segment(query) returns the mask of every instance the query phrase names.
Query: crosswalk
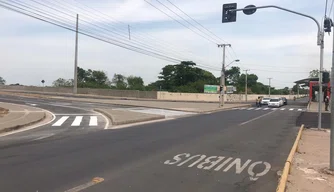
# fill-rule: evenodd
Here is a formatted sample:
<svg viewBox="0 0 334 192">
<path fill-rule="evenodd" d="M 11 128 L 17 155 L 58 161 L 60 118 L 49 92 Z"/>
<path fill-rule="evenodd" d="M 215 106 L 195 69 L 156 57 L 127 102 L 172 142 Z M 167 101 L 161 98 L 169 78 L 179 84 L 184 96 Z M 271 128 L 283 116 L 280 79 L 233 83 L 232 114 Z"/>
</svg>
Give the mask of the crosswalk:
<svg viewBox="0 0 334 192">
<path fill-rule="evenodd" d="M 258 111 L 262 110 L 263 111 L 277 111 L 275 110 L 280 111 L 294 111 L 299 112 L 306 111 L 306 108 L 275 108 L 261 107 L 263 108 L 259 107 L 260 108 L 256 107 L 243 107 L 239 108 L 232 108 L 235 110 L 244 110 L 251 111 L 253 110 Z"/>
<path fill-rule="evenodd" d="M 56 117 L 56 119 L 55 123 L 52 124 L 52 127 L 58 127 L 66 125 L 69 126 L 74 127 L 83 126 L 87 126 L 91 127 L 98 126 L 98 117 L 96 116 L 86 116 L 82 115 L 76 116 L 67 115 L 65 116 L 60 116 L 60 118 Z"/>
</svg>

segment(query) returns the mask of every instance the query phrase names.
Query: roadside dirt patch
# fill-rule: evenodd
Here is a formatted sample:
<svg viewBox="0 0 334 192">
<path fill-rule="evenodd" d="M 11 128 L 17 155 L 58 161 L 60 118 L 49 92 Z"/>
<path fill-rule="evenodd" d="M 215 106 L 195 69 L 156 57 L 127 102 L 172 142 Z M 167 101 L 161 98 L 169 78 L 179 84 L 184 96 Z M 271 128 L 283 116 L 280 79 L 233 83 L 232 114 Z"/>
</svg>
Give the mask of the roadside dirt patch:
<svg viewBox="0 0 334 192">
<path fill-rule="evenodd" d="M 6 113 L 7 115 L 9 110 L 1 107 L 0 107 L 0 117 L 2 117 L 6 115 Z"/>
</svg>

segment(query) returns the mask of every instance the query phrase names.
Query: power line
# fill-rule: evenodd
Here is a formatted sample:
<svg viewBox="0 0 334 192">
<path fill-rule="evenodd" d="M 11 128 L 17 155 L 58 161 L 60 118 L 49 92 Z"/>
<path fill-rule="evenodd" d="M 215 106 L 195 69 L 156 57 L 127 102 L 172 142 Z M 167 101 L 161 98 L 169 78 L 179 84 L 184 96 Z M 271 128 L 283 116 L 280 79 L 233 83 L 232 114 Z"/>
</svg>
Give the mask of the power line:
<svg viewBox="0 0 334 192">
<path fill-rule="evenodd" d="M 198 62 L 196 62 L 198 66 L 200 66 L 204 68 L 211 69 L 217 70 L 215 69 L 218 69 L 214 66 L 208 66 L 202 65 Z M 48 8 L 52 8 L 52 9 L 65 14 L 71 17 L 73 17 L 73 16 L 69 14 L 58 10 L 44 4 L 43 4 L 36 2 L 37 3 L 40 5 L 47 6 Z M 31 9 L 32 9 L 40 13 L 45 14 L 50 16 L 50 14 L 44 12 L 39 9 L 29 8 Z M 94 24 L 91 24 L 97 27 L 102 29 L 103 30 L 98 29 L 100 30 L 98 31 L 106 30 L 109 32 L 111 31 L 109 30 L 101 27 Z M 144 45 L 144 46 L 149 48 L 151 51 L 152 52 L 156 53 L 155 48 L 152 48 Z M 22 6 L 30 8 L 28 6 L 26 6 L 27 4 L 24 5 L 16 2 L 16 4 L 18 4 Z M 117 42 L 120 43 L 124 43 L 124 42 L 113 39 L 112 40 Z M 187 59 L 181 58 L 177 58 L 179 61 L 184 60 L 189 60 Z M 85 26 L 86 25 L 81 23 L 80 25 L 80 28 L 82 28 L 81 26 Z M 82 21 L 89 24 L 91 23 L 84 20 Z M 66 22 L 66 20 L 64 24 L 64 22 L 60 23 L 64 25 Z M 59 16 L 57 16 L 63 18 L 65 17 Z M 55 4 L 52 5 L 56 6 Z M 67 20 L 67 18 L 64 19 Z M 109 40 L 111 40 L 110 37 Z M 91 30 L 90 32 L 92 33 Z M 31 0 L 33 1 L 35 0 Z M 52 14 L 51 16 L 53 16 Z M 95 34 L 94 32 L 93 34 Z"/>
<path fill-rule="evenodd" d="M 330 17 L 333 7 L 334 0 L 332 0 L 331 7 L 330 8 L 329 15 Z"/>
<path fill-rule="evenodd" d="M 193 56 L 191 57 L 197 57 L 199 56 L 187 50 L 180 50 L 182 51 L 175 50 L 175 47 L 163 42 L 164 41 L 160 42 L 162 40 L 158 40 L 150 36 L 146 37 L 147 36 L 141 35 L 144 33 L 136 32 L 134 30 L 133 36 L 137 36 L 142 37 L 148 39 L 150 39 L 150 44 L 152 44 L 156 43 L 160 46 L 165 48 L 168 47 L 174 52 L 186 52 L 191 53 L 189 54 Z M 109 21 L 112 21 L 108 18 L 111 16 L 108 16 L 95 9 L 89 7 L 78 1 L 74 0 L 75 1 L 83 6 L 84 6 L 84 8 L 79 8 L 81 9 L 88 12 L 96 16 L 97 15 L 90 12 L 92 11 L 87 10 L 85 7 L 86 7 L 94 11 L 94 13 L 98 13 L 101 16 Z M 113 20 L 112 23 L 114 20 L 118 23 L 120 23 L 127 26 L 126 30 L 128 31 L 128 24 L 127 24 L 123 22 L 112 19 Z M 67 7 L 74 7 L 72 6 L 74 5 L 70 4 L 64 0 L 61 1 L 71 6 L 65 6 L 65 10 L 66 8 Z M 135 28 L 132 24 L 131 28 Z M 197 60 L 203 62 L 202 59 Z M 111 25 L 109 22 L 108 25 Z M 55 0 L 58 2 L 60 1 Z M 134 40 L 134 38 L 131 39 Z M 85 17 L 84 15 L 83 17 Z M 128 37 L 127 35 L 126 37 Z M 197 63 L 199 63 L 198 61 Z"/>
<path fill-rule="evenodd" d="M 171 16 L 154 5 L 146 0 L 143 0 L 150 5 L 164 14 L 170 18 L 183 26 L 192 31 L 198 35 L 213 43 L 217 45 L 217 42 L 215 42 L 210 39 L 209 39 L 206 37 L 198 33 L 189 27 L 185 25 L 176 19 L 175 19 Z"/>
<path fill-rule="evenodd" d="M 325 14 L 324 14 L 326 18 L 327 14 L 326 16 L 327 12 L 328 0 L 326 0 L 325 9 Z"/>
<path fill-rule="evenodd" d="M 167 0 L 168 2 L 184 14 L 193 21 L 199 25 L 214 36 L 221 41 L 225 43 L 228 43 L 222 39 L 211 31 L 209 30 L 200 23 L 194 19 L 190 16 L 177 6 L 169 0 Z"/>
</svg>

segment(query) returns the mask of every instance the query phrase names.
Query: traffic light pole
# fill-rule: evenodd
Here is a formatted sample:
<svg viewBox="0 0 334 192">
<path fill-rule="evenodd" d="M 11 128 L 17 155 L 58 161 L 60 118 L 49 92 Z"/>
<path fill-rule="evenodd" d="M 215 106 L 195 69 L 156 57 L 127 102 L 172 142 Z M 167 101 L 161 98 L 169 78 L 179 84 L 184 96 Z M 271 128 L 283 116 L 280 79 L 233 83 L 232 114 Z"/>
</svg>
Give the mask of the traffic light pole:
<svg viewBox="0 0 334 192">
<path fill-rule="evenodd" d="M 306 17 L 312 20 L 316 23 L 318 30 L 317 39 L 317 43 L 320 47 L 320 64 L 319 83 L 319 93 L 318 124 L 318 129 L 322 128 L 321 127 L 322 106 L 323 97 L 322 96 L 322 79 L 323 65 L 324 45 L 324 30 L 322 29 L 321 28 L 319 23 L 314 17 L 301 13 L 287 9 L 277 6 L 273 5 L 263 6 L 256 7 L 252 5 L 251 7 L 247 7 L 242 9 L 231 9 L 227 11 L 231 13 L 239 11 L 244 11 L 245 14 L 254 14 L 257 9 L 270 8 L 274 8 L 278 9 L 295 14 L 305 17 Z M 332 143 L 334 148 L 333 138 L 334 140 L 334 135 L 332 135 L 334 131 L 334 125 L 332 125 L 334 122 L 334 116 L 331 116 L 332 117 L 331 122 L 331 145 L 332 147 Z M 330 168 L 332 170 L 334 170 L 334 162 L 333 158 L 334 153 L 334 149 L 331 149 L 331 153 Z M 331 108 L 332 113 L 331 115 L 334 113 L 332 107 Z M 332 106 L 333 104 L 333 97 L 331 97 L 332 99 Z M 333 60 L 333 64 L 332 68 L 334 66 L 334 62 Z M 333 75 L 333 70 L 332 72 L 332 77 Z M 236 20 L 232 20 L 232 22 L 234 21 Z M 233 18 L 234 19 L 237 17 Z"/>
<path fill-rule="evenodd" d="M 76 24 L 76 32 L 75 47 L 75 55 L 74 70 L 74 74 L 73 89 L 73 94 L 77 94 L 77 70 L 78 54 L 78 26 L 79 20 L 79 16 L 77 13 Z"/>
<path fill-rule="evenodd" d="M 224 102 L 225 88 L 224 90 L 225 86 L 225 50 L 226 46 L 232 46 L 229 44 L 219 44 L 218 47 L 222 47 L 223 49 L 223 53 L 222 68 L 221 72 L 220 87 L 222 88 L 220 92 L 220 94 L 219 107 L 220 107 L 224 106 Z"/>
<path fill-rule="evenodd" d="M 330 146 L 330 170 L 334 171 L 334 95 L 333 97 L 334 91 L 334 36 L 333 34 L 333 39 L 332 56 L 332 64 L 331 73 L 330 84 L 331 88 L 330 95 L 331 104 L 330 109 Z M 334 11 L 333 13 L 333 20 L 334 18 Z"/>
</svg>

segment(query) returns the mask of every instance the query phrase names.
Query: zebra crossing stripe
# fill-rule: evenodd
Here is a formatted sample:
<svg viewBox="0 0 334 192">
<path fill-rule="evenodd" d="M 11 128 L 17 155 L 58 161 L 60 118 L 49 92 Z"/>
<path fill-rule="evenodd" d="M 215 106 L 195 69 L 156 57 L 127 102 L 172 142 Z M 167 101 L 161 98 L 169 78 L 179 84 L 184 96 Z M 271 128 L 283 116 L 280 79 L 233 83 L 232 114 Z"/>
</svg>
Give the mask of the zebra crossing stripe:
<svg viewBox="0 0 334 192">
<path fill-rule="evenodd" d="M 57 122 L 52 125 L 53 126 L 60 126 L 70 117 L 68 116 L 64 116 L 60 118 Z"/>
<path fill-rule="evenodd" d="M 89 126 L 97 126 L 98 124 L 97 120 L 97 116 L 90 116 L 90 119 Z"/>
<path fill-rule="evenodd" d="M 277 110 L 277 108 L 272 108 L 273 111 Z"/>
<path fill-rule="evenodd" d="M 281 110 L 282 111 L 286 109 L 284 108 L 283 108 L 279 110 Z"/>
<path fill-rule="evenodd" d="M 291 111 L 292 111 L 295 109 L 293 108 L 288 109 Z"/>
<path fill-rule="evenodd" d="M 302 111 L 302 109 L 298 109 L 298 111 Z"/>
<path fill-rule="evenodd" d="M 242 110 L 247 109 L 244 107 L 238 109 Z"/>
<path fill-rule="evenodd" d="M 268 110 L 270 108 L 264 108 L 264 110 Z"/>
<path fill-rule="evenodd" d="M 70 125 L 73 126 L 80 126 L 81 122 L 83 118 L 83 116 L 76 116 L 76 117 L 72 124 Z"/>
<path fill-rule="evenodd" d="M 249 108 L 246 110 L 251 110 L 255 108 Z"/>
<path fill-rule="evenodd" d="M 254 109 L 256 110 L 260 110 L 262 108 L 256 108 L 258 109 Z"/>
</svg>

